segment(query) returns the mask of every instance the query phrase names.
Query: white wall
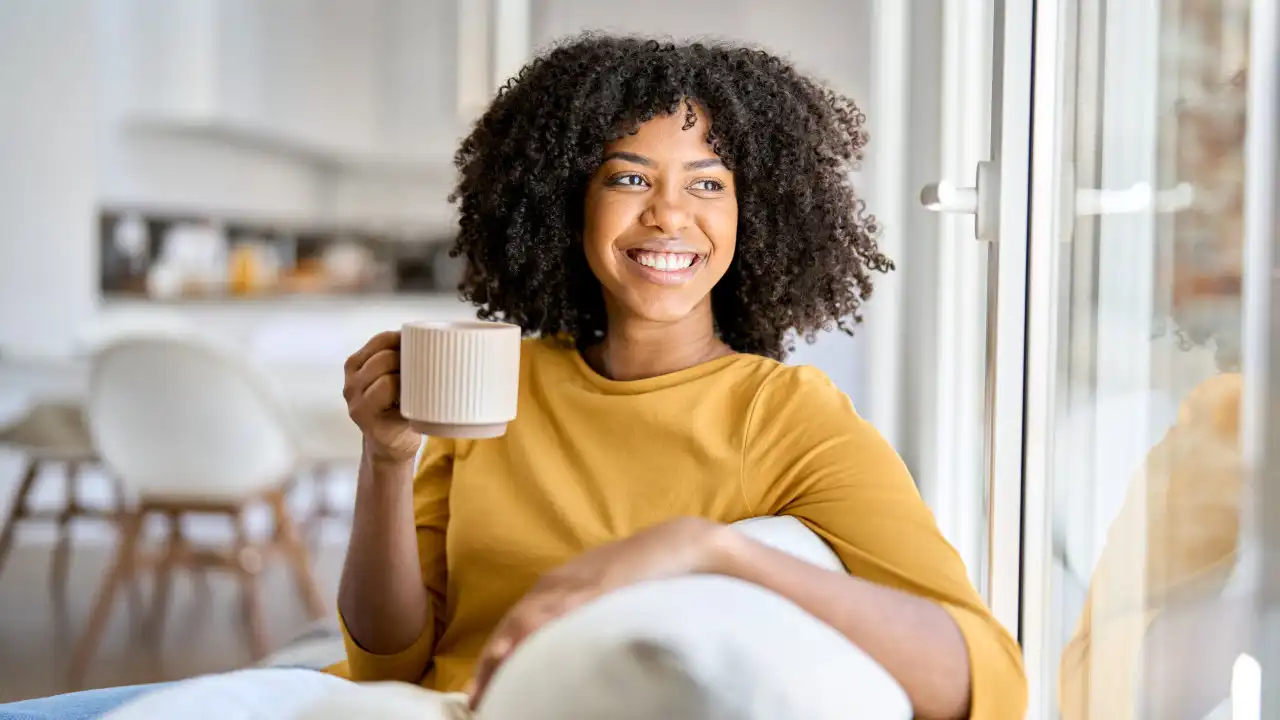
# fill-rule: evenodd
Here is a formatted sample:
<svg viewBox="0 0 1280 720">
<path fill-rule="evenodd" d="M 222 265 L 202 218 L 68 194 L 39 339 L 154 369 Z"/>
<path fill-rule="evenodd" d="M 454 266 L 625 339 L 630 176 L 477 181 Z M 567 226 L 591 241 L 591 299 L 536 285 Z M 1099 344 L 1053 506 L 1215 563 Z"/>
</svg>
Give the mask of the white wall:
<svg viewBox="0 0 1280 720">
<path fill-rule="evenodd" d="M 0 353 L 17 345 L 53 353 L 64 348 L 77 324 L 92 310 L 95 299 L 94 258 L 90 241 L 94 231 L 95 169 L 95 52 L 93 15 L 77 0 L 17 0 L 0 3 L 0 265 Z"/>
<path fill-rule="evenodd" d="M 215 3 L 204 0 L 176 4 L 155 0 L 103 0 L 97 4 L 98 70 L 97 82 L 99 163 L 98 191 L 103 201 L 306 217 L 315 212 L 320 180 L 311 164 L 265 149 L 259 149 L 131 123 L 136 116 L 188 113 L 200 108 L 258 116 L 272 109 L 264 101 L 283 93 L 275 102 L 306 103 L 315 93 L 292 87 L 292 96 L 269 84 L 264 75 L 265 31 L 241 1 Z M 270 46 L 281 58 L 304 56 L 298 48 Z M 217 53 L 218 43 L 234 45 L 235 52 Z"/>
</svg>

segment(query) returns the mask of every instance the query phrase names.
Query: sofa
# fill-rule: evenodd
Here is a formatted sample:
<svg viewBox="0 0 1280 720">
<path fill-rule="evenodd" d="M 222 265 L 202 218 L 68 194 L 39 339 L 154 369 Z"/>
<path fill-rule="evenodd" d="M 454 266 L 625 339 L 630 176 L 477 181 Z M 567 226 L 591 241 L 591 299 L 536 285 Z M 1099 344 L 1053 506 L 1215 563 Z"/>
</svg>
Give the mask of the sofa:
<svg viewBox="0 0 1280 720">
<path fill-rule="evenodd" d="M 476 717 L 482 720 L 743 720 L 801 718 L 808 720 L 908 720 L 914 714 L 904 691 L 884 669 L 840 634 L 777 594 L 737 580 L 718 576 L 691 576 L 639 584 L 613 592 L 546 626 L 525 641 L 496 674 Z M 111 716 L 120 720 L 131 720 L 181 705 L 185 718 L 198 709 L 219 720 L 258 718 L 264 703 L 278 702 L 281 692 L 317 692 L 318 701 L 306 704 L 290 697 L 285 715 L 303 720 L 423 718 L 423 709 L 413 701 L 410 685 L 346 695 L 359 700 L 344 705 L 342 693 L 325 697 L 329 677 L 281 669 L 273 682 L 257 681 L 256 691 L 244 692 L 248 685 L 229 675 L 204 678 L 200 696 L 180 685 L 159 696 L 147 696 Z M 825 543 L 793 517 L 747 519 L 734 526 L 751 537 L 823 567 L 843 569 L 837 557 Z M 260 664 L 267 668 L 323 668 L 342 658 L 344 650 L 335 622 L 326 622 L 311 629 Z"/>
</svg>

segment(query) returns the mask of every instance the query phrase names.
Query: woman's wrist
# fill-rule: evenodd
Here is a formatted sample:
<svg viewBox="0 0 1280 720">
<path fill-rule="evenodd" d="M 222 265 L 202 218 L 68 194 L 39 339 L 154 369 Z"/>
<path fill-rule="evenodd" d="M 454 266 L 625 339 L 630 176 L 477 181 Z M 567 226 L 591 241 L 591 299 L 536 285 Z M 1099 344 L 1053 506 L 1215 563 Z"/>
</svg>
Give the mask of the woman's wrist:
<svg viewBox="0 0 1280 720">
<path fill-rule="evenodd" d="M 732 577 L 741 577 L 743 564 L 747 560 L 751 550 L 749 546 L 752 541 L 747 536 L 728 525 L 716 524 L 708 528 L 702 541 L 702 563 L 698 569 L 700 573 L 722 575 Z"/>
<path fill-rule="evenodd" d="M 411 453 L 403 449 L 384 447 L 367 437 L 363 437 L 363 443 L 362 454 L 365 461 L 376 469 L 401 469 L 405 467 L 412 467 L 417 451 Z"/>
<path fill-rule="evenodd" d="M 363 469 L 358 476 L 358 483 L 380 491 L 392 489 L 399 490 L 411 485 L 414 475 L 414 456 L 405 457 L 391 453 L 381 452 L 366 440 L 362 460 Z"/>
</svg>

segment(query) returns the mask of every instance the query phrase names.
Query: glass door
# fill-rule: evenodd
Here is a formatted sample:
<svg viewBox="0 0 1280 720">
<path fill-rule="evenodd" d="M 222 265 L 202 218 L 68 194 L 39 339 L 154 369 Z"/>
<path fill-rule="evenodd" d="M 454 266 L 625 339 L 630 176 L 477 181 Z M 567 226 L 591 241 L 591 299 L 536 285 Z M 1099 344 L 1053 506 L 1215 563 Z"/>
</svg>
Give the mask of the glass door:
<svg viewBox="0 0 1280 720">
<path fill-rule="evenodd" d="M 1260 207 L 1274 214 L 1274 198 L 1259 202 L 1257 178 L 1274 178 L 1275 166 L 1259 172 L 1258 139 L 1276 128 L 1258 109 L 1275 106 L 1275 85 L 1260 84 L 1254 73 L 1275 74 L 1276 40 L 1253 31 L 1263 5 L 1274 21 L 1274 2 L 1239 0 L 1069 0 L 1036 4 L 1027 270 L 1024 384 L 1021 638 L 1032 688 L 1031 717 L 1076 720 L 1241 717 L 1231 693 L 1258 668 L 1253 658 L 1262 549 L 1255 492 L 1267 465 L 1250 459 L 1248 437 L 1267 415 L 1242 416 L 1242 408 L 1264 395 L 1266 382 L 1249 350 L 1270 336 L 1257 321 L 1246 322 L 1246 272 L 1261 239 L 1273 241 L 1276 225 L 1254 217 Z"/>
<path fill-rule="evenodd" d="M 1258 667 L 1280 667 L 1280 608 L 1280 409 L 1280 346 L 1275 244 L 1276 239 L 1277 7 L 1272 0 L 994 0 L 979 4 L 991 12 L 990 149 L 975 170 L 950 168 L 951 178 L 925 187 L 920 200 L 933 211 L 975 217 L 967 240 L 983 248 L 986 344 L 951 363 L 980 357 L 985 371 L 978 511 L 988 519 L 978 577 L 997 616 L 1020 635 L 1031 685 L 1030 717 L 1080 719 L 1257 717 Z"/>
</svg>

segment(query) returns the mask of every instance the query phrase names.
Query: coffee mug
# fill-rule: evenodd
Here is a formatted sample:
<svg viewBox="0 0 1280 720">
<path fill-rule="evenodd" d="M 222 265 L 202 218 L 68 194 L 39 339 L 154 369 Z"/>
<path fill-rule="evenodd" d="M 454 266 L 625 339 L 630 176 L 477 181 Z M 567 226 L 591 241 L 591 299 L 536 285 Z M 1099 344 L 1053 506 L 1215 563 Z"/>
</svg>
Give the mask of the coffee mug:
<svg viewBox="0 0 1280 720">
<path fill-rule="evenodd" d="M 419 321 L 403 324 L 401 331 L 400 362 L 400 413 L 414 429 L 428 436 L 472 439 L 497 437 L 504 434 L 508 424 L 516 418 L 520 361 L 521 329 L 517 326 L 504 323 L 475 321 Z"/>
</svg>

